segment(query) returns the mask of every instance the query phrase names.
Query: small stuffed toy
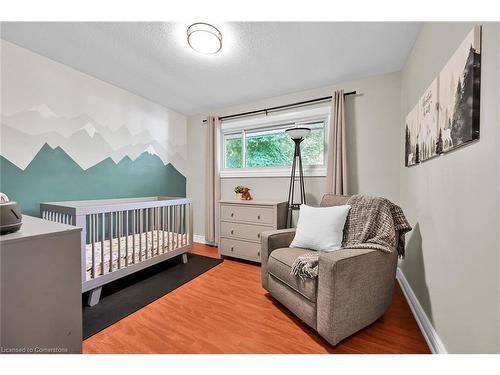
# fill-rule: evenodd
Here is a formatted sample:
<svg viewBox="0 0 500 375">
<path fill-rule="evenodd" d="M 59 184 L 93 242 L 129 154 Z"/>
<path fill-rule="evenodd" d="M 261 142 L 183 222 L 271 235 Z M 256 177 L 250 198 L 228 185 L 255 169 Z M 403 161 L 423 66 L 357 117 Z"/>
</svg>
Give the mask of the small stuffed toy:
<svg viewBox="0 0 500 375">
<path fill-rule="evenodd" d="M 247 200 L 252 200 L 252 197 L 250 193 L 250 189 L 246 187 L 244 187 L 243 189 L 242 198 L 240 199 Z"/>
</svg>

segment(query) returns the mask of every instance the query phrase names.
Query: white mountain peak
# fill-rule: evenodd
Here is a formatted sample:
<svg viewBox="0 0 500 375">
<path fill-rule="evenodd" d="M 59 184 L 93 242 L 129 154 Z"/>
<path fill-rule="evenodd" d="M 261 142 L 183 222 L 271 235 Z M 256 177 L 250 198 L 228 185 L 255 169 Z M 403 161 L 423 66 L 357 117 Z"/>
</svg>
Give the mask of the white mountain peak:
<svg viewBox="0 0 500 375">
<path fill-rule="evenodd" d="M 158 155 L 158 154 L 154 148 L 151 144 L 143 151 L 146 152 L 151 155 Z"/>
<path fill-rule="evenodd" d="M 57 115 L 49 106 L 45 104 L 41 104 L 41 105 L 36 106 L 29 109 L 31 111 L 37 111 L 43 118 L 56 117 L 57 117 Z"/>
<path fill-rule="evenodd" d="M 82 129 L 86 131 L 92 139 L 97 131 L 97 130 L 89 121 L 86 125 L 81 128 Z"/>
</svg>

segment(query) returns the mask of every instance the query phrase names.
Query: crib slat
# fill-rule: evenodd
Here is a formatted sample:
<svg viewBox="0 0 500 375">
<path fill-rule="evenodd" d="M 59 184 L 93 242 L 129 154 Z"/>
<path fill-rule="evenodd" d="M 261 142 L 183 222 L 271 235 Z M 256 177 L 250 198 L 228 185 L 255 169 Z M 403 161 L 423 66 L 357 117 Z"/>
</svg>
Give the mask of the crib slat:
<svg viewBox="0 0 500 375">
<path fill-rule="evenodd" d="M 148 210 L 143 208 L 142 213 L 143 223 L 142 227 L 141 236 L 144 235 L 145 248 L 144 249 L 144 258 L 148 260 L 149 256 L 148 250 L 149 240 L 147 235 L 148 219 Z"/>
<path fill-rule="evenodd" d="M 181 211 L 181 227 L 179 233 L 180 231 L 181 237 L 181 246 L 185 245 L 184 244 L 184 205 L 181 205 L 180 209 Z"/>
<path fill-rule="evenodd" d="M 166 241 L 165 246 L 166 251 L 170 251 L 170 233 L 168 229 L 168 207 L 169 206 L 165 207 L 165 213 L 164 211 L 165 217 L 165 237 L 167 237 Z"/>
<path fill-rule="evenodd" d="M 155 250 L 155 237 L 154 237 L 156 229 L 156 208 L 152 208 L 151 212 L 152 220 L 152 228 L 151 226 L 152 231 L 151 235 L 152 247 L 152 256 L 155 256 L 156 254 L 154 250 Z"/>
<path fill-rule="evenodd" d="M 162 238 L 162 253 L 165 253 L 165 207 L 161 207 L 161 220 Z"/>
<path fill-rule="evenodd" d="M 182 219 L 182 206 L 178 205 L 180 206 L 177 206 L 178 214 L 177 239 L 178 248 L 182 247 L 181 246 L 181 237 Z"/>
<path fill-rule="evenodd" d="M 112 216 L 112 212 L 110 212 L 108 213 L 109 221 L 109 241 L 110 253 L 110 257 L 109 272 L 113 272 L 113 229 Z"/>
<path fill-rule="evenodd" d="M 181 241 L 182 245 L 185 245 L 185 240 L 186 222 L 186 205 L 183 204 L 182 206 L 183 214 L 182 228 L 182 232 Z"/>
<path fill-rule="evenodd" d="M 187 245 L 191 245 L 192 243 L 191 244 L 192 218 L 192 208 L 191 204 L 188 204 L 187 207 L 187 213 L 188 217 L 187 222 L 186 239 L 186 243 Z"/>
<path fill-rule="evenodd" d="M 155 226 L 155 213 L 154 208 L 151 208 L 150 211 L 150 217 L 151 225 L 150 223 L 151 233 L 151 257 L 154 257 L 155 253 L 154 254 L 155 246 L 154 236 Z"/>
<path fill-rule="evenodd" d="M 154 208 L 150 208 L 149 210 L 149 214 L 150 226 L 147 228 L 150 229 L 151 235 L 151 257 L 154 257 L 154 227 L 155 223 Z"/>
<path fill-rule="evenodd" d="M 182 206 L 178 205 L 180 206 L 177 206 L 178 214 L 177 239 L 178 248 L 182 247 L 181 246 L 181 241 L 182 237 L 181 237 L 182 219 Z"/>
<path fill-rule="evenodd" d="M 131 221 L 132 229 L 132 263 L 134 264 L 136 263 L 135 258 L 135 249 L 136 245 L 135 236 L 135 210 L 134 210 L 130 213 L 132 213 L 132 219 L 131 217 L 132 223 Z"/>
<path fill-rule="evenodd" d="M 139 221 L 138 225 L 139 243 L 139 256 L 141 262 L 143 258 L 142 253 L 142 236 L 143 232 L 142 227 L 143 220 L 142 215 L 142 209 L 139 209 L 138 212 L 138 217 Z"/>
<path fill-rule="evenodd" d="M 156 209 L 152 208 L 150 210 L 150 218 L 151 222 L 150 226 L 151 230 L 151 256 L 154 257 L 155 255 L 155 251 L 154 253 L 155 247 L 154 233 L 155 231 L 155 210 Z"/>
<path fill-rule="evenodd" d="M 179 247 L 182 247 L 182 224 L 183 216 L 182 205 L 180 205 L 179 208 L 179 224 L 178 239 Z"/>
<path fill-rule="evenodd" d="M 182 206 L 183 217 L 182 226 L 181 241 L 182 245 L 185 245 L 185 241 L 186 223 L 186 206 L 184 203 Z"/>
<path fill-rule="evenodd" d="M 179 231 L 179 243 L 181 248 L 183 246 L 183 242 L 184 236 L 183 237 L 184 223 L 185 217 L 184 206 L 182 203 L 179 207 Z"/>
<path fill-rule="evenodd" d="M 186 205 L 183 204 L 182 207 L 182 224 L 181 239 L 181 243 L 184 247 L 185 243 L 185 238 L 186 220 Z"/>
<path fill-rule="evenodd" d="M 168 238 L 167 243 L 168 251 L 171 251 L 172 249 L 172 245 L 171 238 L 172 240 L 171 221 L 171 206 L 168 206 L 167 209 L 167 213 L 166 217 L 167 223 L 167 232 Z"/>
<path fill-rule="evenodd" d="M 157 255 L 161 254 L 160 253 L 160 234 L 159 230 L 160 228 L 159 223 L 160 219 L 159 214 L 159 208 L 155 208 L 156 227 L 157 239 L 156 244 L 157 242 Z"/>
<path fill-rule="evenodd" d="M 167 206 L 166 209 L 166 218 L 165 216 L 166 222 L 166 227 L 167 245 L 167 251 L 170 251 L 171 249 L 171 244 L 170 240 L 171 236 L 170 225 L 170 206 Z"/>
<path fill-rule="evenodd" d="M 128 211 L 123 211 L 124 220 L 124 224 L 125 248 L 125 267 L 129 266 L 128 265 Z"/>
<path fill-rule="evenodd" d="M 174 223 L 174 228 L 175 248 L 176 250 L 179 246 L 179 237 L 178 233 L 179 231 L 177 227 L 179 219 L 179 212 L 177 211 L 178 207 L 179 206 L 175 206 L 171 208 L 173 208 L 174 216 L 173 225 Z"/>
<path fill-rule="evenodd" d="M 89 218 L 90 222 L 90 232 L 91 252 L 92 252 L 91 256 L 92 262 L 92 266 L 91 277 L 94 278 L 96 277 L 96 267 L 95 250 L 95 246 L 94 235 L 95 231 L 94 224 L 94 216 L 92 213 Z"/>
<path fill-rule="evenodd" d="M 176 207 L 172 206 L 170 208 L 170 213 L 171 215 L 170 220 L 171 238 L 171 247 L 173 251 L 175 248 L 175 208 Z"/>
<path fill-rule="evenodd" d="M 101 215 L 101 242 L 100 240 L 101 246 L 101 274 L 104 275 L 105 273 L 105 258 L 104 253 L 106 252 L 104 251 L 105 245 L 104 247 L 105 241 L 105 215 L 103 212 Z"/>
<path fill-rule="evenodd" d="M 184 241 L 185 245 L 188 245 L 189 243 L 188 239 L 189 237 L 188 233 L 189 227 L 189 204 L 186 204 L 185 207 L 185 213 L 184 232 Z"/>
<path fill-rule="evenodd" d="M 117 258 L 118 262 L 118 269 L 121 269 L 121 263 L 122 259 L 121 254 L 121 227 L 120 216 L 120 212 L 116 212 L 115 214 L 117 229 L 117 236 L 118 246 L 118 254 Z"/>
</svg>

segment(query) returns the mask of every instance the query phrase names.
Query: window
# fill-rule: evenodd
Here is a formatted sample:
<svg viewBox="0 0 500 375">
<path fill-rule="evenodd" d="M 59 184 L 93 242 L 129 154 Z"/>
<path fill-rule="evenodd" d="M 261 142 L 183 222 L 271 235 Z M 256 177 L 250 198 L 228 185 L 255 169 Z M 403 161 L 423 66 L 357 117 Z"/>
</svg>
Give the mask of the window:
<svg viewBox="0 0 500 375">
<path fill-rule="evenodd" d="M 221 177 L 256 176 L 289 176 L 294 154 L 294 143 L 285 132 L 286 129 L 296 126 L 305 126 L 311 129 L 309 136 L 301 142 L 301 150 L 303 166 L 305 175 L 321 176 L 326 174 L 325 161 L 326 148 L 325 143 L 328 120 L 328 108 L 316 108 L 292 113 L 268 116 L 264 118 L 257 118 L 223 123 L 221 133 L 222 154 Z"/>
</svg>

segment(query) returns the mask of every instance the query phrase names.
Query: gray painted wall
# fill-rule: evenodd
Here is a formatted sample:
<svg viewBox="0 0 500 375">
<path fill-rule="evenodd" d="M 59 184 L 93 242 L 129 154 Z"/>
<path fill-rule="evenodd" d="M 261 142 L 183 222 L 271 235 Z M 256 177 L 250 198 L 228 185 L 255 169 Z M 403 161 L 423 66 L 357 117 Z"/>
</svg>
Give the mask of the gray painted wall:
<svg viewBox="0 0 500 375">
<path fill-rule="evenodd" d="M 360 95 L 346 97 L 346 101 L 349 174 L 352 193 L 362 193 L 385 196 L 395 201 L 399 201 L 399 168 L 401 164 L 399 140 L 400 118 L 400 73 L 393 73 L 301 92 L 279 97 L 270 98 L 240 106 L 216 109 L 210 112 L 219 116 L 252 110 L 330 95 L 336 89 L 342 88 L 347 91 L 356 90 Z M 187 186 L 188 196 L 193 198 L 195 212 L 194 233 L 198 235 L 204 235 L 205 159 L 205 130 L 201 122 L 208 114 L 188 117 L 188 165 Z M 288 178 L 229 178 L 222 181 L 222 198 L 232 198 L 234 186 L 241 184 L 251 187 L 253 195 L 259 199 L 287 199 L 288 185 Z M 305 181 L 309 204 L 317 204 L 325 192 L 325 177 L 309 177 Z"/>
<path fill-rule="evenodd" d="M 401 264 L 401 268 L 449 353 L 469 353 L 500 352 L 499 265 L 500 164 L 499 159 L 500 121 L 499 117 L 500 55 L 500 24 L 483 24 L 481 108 L 480 141 L 463 148 L 411 168 L 400 167 L 400 202 L 414 229 L 407 238 L 407 257 Z M 402 87 L 401 134 L 401 162 L 404 155 L 404 138 L 403 119 L 444 65 L 474 24 L 464 23 L 428 23 L 422 29 L 401 76 Z"/>
</svg>

